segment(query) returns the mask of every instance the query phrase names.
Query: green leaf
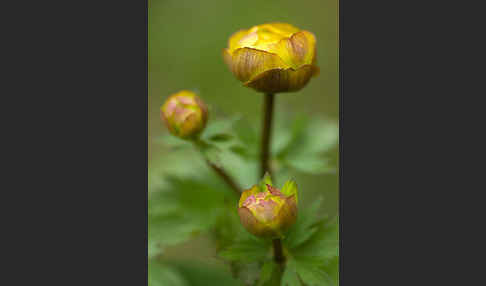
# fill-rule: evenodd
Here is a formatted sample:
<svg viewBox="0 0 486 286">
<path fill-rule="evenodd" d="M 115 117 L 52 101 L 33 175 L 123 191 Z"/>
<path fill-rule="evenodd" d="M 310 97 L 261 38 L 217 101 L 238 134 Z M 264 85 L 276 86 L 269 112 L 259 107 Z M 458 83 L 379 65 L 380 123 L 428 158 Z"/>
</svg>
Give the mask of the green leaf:
<svg viewBox="0 0 486 286">
<path fill-rule="evenodd" d="M 225 207 L 224 203 L 225 197 L 233 201 L 235 195 L 221 182 L 214 181 L 214 176 L 206 173 L 202 173 L 203 179 L 196 176 L 190 178 L 184 177 L 170 177 L 166 178 L 167 185 L 162 189 L 151 193 L 149 197 L 148 208 L 148 235 L 149 257 L 153 257 L 161 253 L 165 247 L 180 243 L 212 227 L 216 224 L 218 217 L 225 215 Z"/>
<path fill-rule="evenodd" d="M 332 280 L 329 274 L 325 271 L 323 267 L 323 263 L 318 260 L 301 257 L 298 258 L 294 258 L 295 264 L 295 268 L 298 275 L 305 284 L 311 286 L 317 285 L 332 286 L 338 286 L 332 284 Z"/>
<path fill-rule="evenodd" d="M 296 182 L 293 180 L 287 180 L 281 190 L 282 194 L 283 194 L 286 196 L 288 196 L 295 195 L 295 199 L 298 204 L 298 190 Z"/>
<path fill-rule="evenodd" d="M 236 121 L 241 119 L 240 118 L 239 116 L 232 116 L 234 117 L 223 118 L 214 120 L 210 120 L 207 125 L 201 136 L 203 140 L 204 139 L 208 139 L 219 136 L 219 135 L 224 134 L 231 134 L 232 132 L 232 128 Z"/>
<path fill-rule="evenodd" d="M 225 142 L 230 140 L 234 137 L 231 134 L 227 133 L 218 133 L 220 134 L 216 134 L 208 138 L 210 141 L 221 142 Z"/>
<path fill-rule="evenodd" d="M 274 153 L 277 157 L 279 163 L 305 173 L 314 174 L 332 173 L 336 172 L 335 167 L 331 166 L 328 159 L 322 156 L 338 144 L 339 130 L 337 123 L 321 119 L 315 119 L 311 120 L 307 117 L 300 117 L 295 120 L 291 128 L 292 132 L 290 141 L 287 135 L 280 135 L 285 138 L 279 139 L 285 143 L 279 143 L 278 153 Z M 281 133 L 286 134 L 278 131 L 277 134 Z"/>
<path fill-rule="evenodd" d="M 269 254 L 269 244 L 262 240 L 258 239 L 247 239 L 249 240 L 239 241 L 235 242 L 235 243 L 219 253 L 220 256 L 227 259 L 231 261 L 237 261 L 248 262 L 259 261 L 265 259 Z"/>
<path fill-rule="evenodd" d="M 263 265 L 261 269 L 259 282 L 258 283 L 257 285 L 260 286 L 267 285 L 270 283 L 266 283 L 272 280 L 272 275 L 277 268 L 277 267 L 276 263 L 270 260 L 271 261 L 266 261 Z"/>
<path fill-rule="evenodd" d="M 282 281 L 281 286 L 301 286 L 295 267 L 295 262 L 291 259 L 289 259 L 286 266 L 282 279 Z"/>
<path fill-rule="evenodd" d="M 253 128 L 247 121 L 242 119 L 238 119 L 237 121 L 236 119 L 233 125 L 234 131 L 241 142 L 249 147 L 257 147 L 258 145 L 259 140 L 258 136 L 256 132 Z"/>
<path fill-rule="evenodd" d="M 316 233 L 319 227 L 318 223 L 322 221 L 317 217 L 317 212 L 322 202 L 322 197 L 318 197 L 309 207 L 303 208 L 299 208 L 299 211 L 296 223 L 290 229 L 283 241 L 287 248 L 293 249 L 304 243 L 311 238 L 312 235 Z"/>
<path fill-rule="evenodd" d="M 329 276 L 333 286 L 335 286 L 339 285 L 339 258 L 337 255 L 336 257 L 328 261 L 329 262 L 324 265 L 324 271 L 329 274 Z"/>
<path fill-rule="evenodd" d="M 291 157 L 286 159 L 286 163 L 291 167 L 305 173 L 314 174 L 318 175 L 316 174 L 335 173 L 337 169 L 329 165 L 329 160 L 322 158 L 317 155 L 313 154 L 303 154 L 303 155 Z"/>
<path fill-rule="evenodd" d="M 148 286 L 190 286 L 187 282 L 181 275 L 177 270 L 172 267 L 157 262 L 151 258 L 148 263 Z"/>
<path fill-rule="evenodd" d="M 178 262 L 180 263 L 173 263 L 180 274 L 181 273 L 190 286 L 203 286 L 214 285 L 237 286 L 244 286 L 241 282 L 233 278 L 227 268 L 220 267 L 216 267 L 212 265 L 208 265 L 200 263 Z"/>
<path fill-rule="evenodd" d="M 279 156 L 291 142 L 293 138 L 292 139 L 292 134 L 290 130 L 287 128 L 281 128 L 276 130 L 274 138 L 272 141 L 271 149 L 271 153 L 275 156 Z"/>
<path fill-rule="evenodd" d="M 326 223 L 322 222 L 319 222 L 317 231 L 304 243 L 298 247 L 292 250 L 292 258 L 295 262 L 296 271 L 303 282 L 307 285 L 322 285 L 337 286 L 338 268 L 337 261 L 339 253 L 338 223 L 338 219 Z"/>
<path fill-rule="evenodd" d="M 166 146 L 172 149 L 175 149 L 188 147 L 192 146 L 190 141 L 181 139 L 171 134 L 165 134 L 154 139 L 154 143 L 161 144 Z"/>
<path fill-rule="evenodd" d="M 311 257 L 320 261 L 325 261 L 335 257 L 339 255 L 339 221 L 337 217 L 330 221 L 323 222 L 319 222 L 317 231 L 304 243 L 298 247 L 293 250 L 293 254 L 305 257 Z"/>
<path fill-rule="evenodd" d="M 221 157 L 220 153 L 223 151 L 213 143 L 200 139 L 194 142 L 196 147 L 201 153 L 203 155 L 205 159 L 216 166 L 221 167 Z"/>
</svg>

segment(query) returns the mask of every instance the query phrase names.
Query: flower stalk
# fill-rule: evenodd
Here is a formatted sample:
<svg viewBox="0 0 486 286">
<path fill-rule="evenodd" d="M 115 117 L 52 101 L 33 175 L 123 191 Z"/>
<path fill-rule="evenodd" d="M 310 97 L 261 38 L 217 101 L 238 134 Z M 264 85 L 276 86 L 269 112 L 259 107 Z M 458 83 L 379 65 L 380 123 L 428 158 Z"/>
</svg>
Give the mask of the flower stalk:
<svg viewBox="0 0 486 286">
<path fill-rule="evenodd" d="M 270 154 L 270 147 L 272 128 L 272 124 L 274 104 L 274 94 L 268 93 L 270 94 L 265 94 L 264 98 L 263 117 L 263 122 L 262 137 L 261 148 L 260 171 L 260 177 L 264 176 L 267 171 L 272 178 L 272 172 L 270 164 L 271 155 Z"/>
<path fill-rule="evenodd" d="M 270 163 L 271 157 L 270 151 L 270 147 L 272 128 L 272 121 L 273 117 L 274 103 L 275 95 L 271 93 L 267 93 L 264 97 L 263 124 L 262 134 L 260 174 L 262 178 L 267 171 L 272 178 L 272 172 Z M 276 238 L 272 240 L 273 246 L 274 260 L 277 265 L 279 265 L 282 274 L 283 273 L 285 261 L 285 257 L 283 253 L 282 243 L 280 238 Z"/>
<path fill-rule="evenodd" d="M 241 196 L 241 190 L 239 186 L 237 184 L 222 167 L 216 165 L 207 159 L 205 159 L 206 162 L 211 169 L 214 170 L 217 175 L 221 177 L 226 184 L 234 191 L 237 196 Z"/>
</svg>

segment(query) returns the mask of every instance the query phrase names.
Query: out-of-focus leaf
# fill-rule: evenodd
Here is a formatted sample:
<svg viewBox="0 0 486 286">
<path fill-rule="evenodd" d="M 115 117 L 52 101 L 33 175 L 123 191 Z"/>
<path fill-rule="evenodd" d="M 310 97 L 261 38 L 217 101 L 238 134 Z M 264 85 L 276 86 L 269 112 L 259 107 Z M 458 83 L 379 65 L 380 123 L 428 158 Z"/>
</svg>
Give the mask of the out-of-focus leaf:
<svg viewBox="0 0 486 286">
<path fill-rule="evenodd" d="M 203 286 L 214 285 L 237 286 L 244 286 L 241 282 L 233 278 L 228 270 L 220 267 L 216 267 L 208 265 L 191 263 L 186 263 L 180 262 L 178 263 L 173 263 L 175 267 L 183 276 L 190 286 Z"/>
<path fill-rule="evenodd" d="M 339 130 L 337 123 L 321 119 L 315 119 L 311 120 L 306 116 L 295 119 L 291 128 L 292 132 L 286 131 L 278 131 L 279 144 L 273 149 L 273 153 L 276 157 L 279 163 L 305 173 L 316 174 L 330 173 L 335 172 L 336 167 L 330 166 L 329 161 L 322 156 L 338 144 Z"/>
<path fill-rule="evenodd" d="M 219 142 L 225 142 L 230 140 L 234 137 L 230 134 L 226 133 L 218 133 L 220 134 L 216 134 L 208 138 L 210 141 Z"/>
<path fill-rule="evenodd" d="M 331 281 L 333 286 L 335 286 L 339 285 L 339 257 L 337 256 L 334 258 L 333 258 L 330 260 L 324 266 L 324 271 L 329 274 L 329 277 Z"/>
<path fill-rule="evenodd" d="M 276 133 L 272 140 L 271 153 L 278 156 L 290 143 L 292 139 L 292 135 L 291 131 L 286 128 L 280 128 L 282 129 L 277 129 L 275 133 Z"/>
<path fill-rule="evenodd" d="M 265 259 L 269 254 L 269 244 L 262 240 L 258 239 L 249 239 L 245 240 L 237 241 L 233 244 L 219 253 L 220 256 L 231 261 L 237 261 L 248 262 L 259 261 Z"/>
<path fill-rule="evenodd" d="M 254 146 L 258 146 L 259 138 L 256 132 L 252 127 L 246 120 L 240 119 L 235 121 L 233 125 L 234 131 L 239 139 L 240 139 L 242 143 L 243 143 L 249 147 Z"/>
<path fill-rule="evenodd" d="M 293 259 L 289 259 L 286 266 L 282 279 L 281 286 L 301 286 L 301 284 L 298 277 L 296 272 L 295 263 Z"/>
<path fill-rule="evenodd" d="M 225 198 L 233 200 L 235 195 L 229 190 L 225 186 L 222 182 L 216 182 L 212 176 L 207 175 L 202 178 L 187 178 L 183 177 L 179 178 L 171 177 L 167 178 L 168 185 L 164 189 L 151 193 L 149 197 L 148 212 L 149 257 L 153 257 L 161 252 L 165 246 L 173 245 L 184 241 L 199 233 L 208 229 L 215 225 L 219 216 L 225 215 L 224 208 L 224 202 Z"/>
<path fill-rule="evenodd" d="M 209 139 L 220 136 L 222 134 L 226 134 L 231 136 L 233 126 L 237 120 L 240 120 L 241 116 L 232 116 L 234 117 L 222 118 L 214 120 L 209 120 L 209 121 L 206 127 L 201 135 L 203 139 Z"/>
<path fill-rule="evenodd" d="M 324 270 L 323 265 L 321 261 L 304 257 L 300 257 L 298 258 L 294 258 L 296 272 L 301 279 L 305 285 L 312 286 L 322 285 L 325 286 L 338 286 L 332 284 L 332 280 L 329 274 Z"/>
<path fill-rule="evenodd" d="M 265 286 L 269 286 L 273 283 L 271 283 L 272 275 L 278 266 L 273 261 L 269 260 L 264 263 L 261 269 L 260 273 L 260 277 L 257 285 L 260 286 L 267 285 Z"/>
<path fill-rule="evenodd" d="M 190 141 L 181 139 L 171 134 L 165 134 L 154 139 L 154 142 L 160 144 L 164 145 L 172 149 L 183 148 L 192 146 Z"/>
<path fill-rule="evenodd" d="M 152 259 L 148 263 L 148 286 L 190 286 L 187 282 L 177 270 L 172 267 L 159 263 Z"/>
<path fill-rule="evenodd" d="M 232 152 L 224 150 L 220 152 L 221 164 L 227 173 L 228 173 L 237 181 L 241 188 L 246 189 L 250 187 L 259 181 L 258 168 L 259 165 L 257 160 L 249 159 L 244 158 Z"/>
<path fill-rule="evenodd" d="M 329 166 L 329 160 L 323 158 L 316 154 L 315 155 L 309 154 L 304 154 L 306 155 L 291 157 L 286 159 L 286 163 L 290 166 L 302 172 L 311 174 L 336 173 L 336 168 Z"/>
</svg>

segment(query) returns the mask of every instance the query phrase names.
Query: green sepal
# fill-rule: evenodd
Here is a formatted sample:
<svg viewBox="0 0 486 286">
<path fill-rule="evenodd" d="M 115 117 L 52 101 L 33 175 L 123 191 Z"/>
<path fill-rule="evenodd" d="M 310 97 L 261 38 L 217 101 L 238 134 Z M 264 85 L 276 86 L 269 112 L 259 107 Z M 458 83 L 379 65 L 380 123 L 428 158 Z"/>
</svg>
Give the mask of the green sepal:
<svg viewBox="0 0 486 286">
<path fill-rule="evenodd" d="M 297 185 L 295 181 L 291 179 L 291 180 L 286 181 L 284 185 L 281 190 L 281 193 L 286 196 L 289 197 L 287 196 L 295 195 L 295 199 L 297 204 L 298 202 L 298 190 Z"/>
<path fill-rule="evenodd" d="M 273 185 L 272 180 L 270 175 L 267 171 L 262 179 L 259 184 L 260 190 L 260 192 L 263 192 L 268 190 L 266 185 L 274 186 Z"/>
</svg>

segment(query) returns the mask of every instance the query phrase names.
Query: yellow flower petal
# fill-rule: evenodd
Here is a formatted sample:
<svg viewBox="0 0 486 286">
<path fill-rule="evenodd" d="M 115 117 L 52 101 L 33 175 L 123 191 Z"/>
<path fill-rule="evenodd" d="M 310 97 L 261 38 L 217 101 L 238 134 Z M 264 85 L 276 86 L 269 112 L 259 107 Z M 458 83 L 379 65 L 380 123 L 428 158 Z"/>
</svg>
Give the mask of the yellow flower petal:
<svg viewBox="0 0 486 286">
<path fill-rule="evenodd" d="M 299 68 L 303 65 L 311 64 L 315 64 L 315 38 L 312 33 L 306 31 L 302 31 L 292 35 L 290 38 L 283 38 L 278 42 L 274 44 L 270 45 L 268 51 L 276 54 L 286 63 L 291 67 L 295 69 Z"/>
<path fill-rule="evenodd" d="M 234 75 L 241 81 L 245 82 L 257 75 L 268 70 L 275 69 L 284 69 L 290 67 L 284 63 L 280 57 L 274 54 L 259 50 L 250 48 L 241 48 L 234 51 L 232 58 L 231 64 L 231 68 Z"/>
<path fill-rule="evenodd" d="M 289 24 L 285 23 L 277 22 L 273 22 L 275 23 L 271 23 L 260 25 L 260 29 L 267 29 L 272 32 L 275 33 L 279 34 L 286 37 L 290 37 L 293 34 L 301 30 Z"/>
<path fill-rule="evenodd" d="M 242 47 L 241 46 L 239 43 L 239 42 L 241 39 L 242 38 L 248 34 L 248 30 L 239 30 L 231 35 L 228 41 L 228 48 L 231 54 L 235 49 Z"/>
<path fill-rule="evenodd" d="M 286 69 L 271 69 L 259 74 L 248 81 L 244 83 L 244 85 L 266 93 L 275 93 L 297 91 L 306 85 L 315 72 L 315 66 L 309 65 L 305 65 L 297 69 L 290 68 Z"/>
</svg>

